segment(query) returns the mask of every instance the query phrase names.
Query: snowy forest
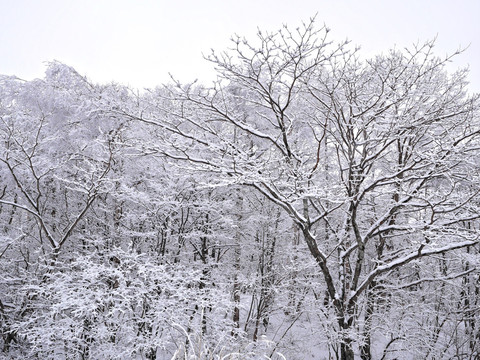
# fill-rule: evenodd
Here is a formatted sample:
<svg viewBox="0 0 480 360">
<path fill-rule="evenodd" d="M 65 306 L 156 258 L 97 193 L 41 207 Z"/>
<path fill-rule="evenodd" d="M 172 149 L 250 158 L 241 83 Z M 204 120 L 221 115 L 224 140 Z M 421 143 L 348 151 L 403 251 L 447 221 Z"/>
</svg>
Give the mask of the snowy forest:
<svg viewBox="0 0 480 360">
<path fill-rule="evenodd" d="M 366 59 L 351 43 L 330 41 L 328 29 L 310 21 L 297 28 L 284 27 L 276 32 L 259 31 L 256 38 L 233 37 L 230 49 L 212 52 L 205 58 L 215 67 L 218 79 L 210 84 L 172 82 L 142 92 L 114 83 L 98 85 L 61 62 L 50 62 L 43 79 L 25 81 L 12 76 L 0 76 L 0 359 L 227 359 L 334 359 L 338 360 L 449 359 L 480 359 L 480 97 L 469 92 L 466 69 L 448 73 L 446 67 L 457 56 L 437 57 L 433 40 Z"/>
</svg>

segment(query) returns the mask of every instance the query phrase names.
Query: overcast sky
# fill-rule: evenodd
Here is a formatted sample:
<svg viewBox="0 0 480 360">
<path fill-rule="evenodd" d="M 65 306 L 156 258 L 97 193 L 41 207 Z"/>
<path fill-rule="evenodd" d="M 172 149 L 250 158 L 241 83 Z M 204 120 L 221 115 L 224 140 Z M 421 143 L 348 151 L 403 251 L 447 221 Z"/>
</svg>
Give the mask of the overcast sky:
<svg viewBox="0 0 480 360">
<path fill-rule="evenodd" d="M 451 69 L 470 65 L 471 91 L 480 92 L 480 0 L 364 0 L 360 1 L 344 0 L 171 0 L 0 0 L 0 74 L 14 75 L 28 80 L 43 76 L 46 62 L 54 59 L 66 63 L 96 82 L 114 81 L 139 88 L 156 86 L 169 80 L 169 72 L 182 81 L 191 81 L 197 78 L 204 82 L 214 78 L 211 65 L 202 58 L 202 53 L 208 53 L 211 48 L 222 50 L 229 46 L 229 37 L 235 33 L 252 39 L 257 29 L 276 30 L 285 23 L 295 27 L 316 14 L 318 23 L 331 27 L 331 40 L 341 41 L 346 38 L 361 46 L 363 54 L 367 57 L 395 47 L 400 48 L 437 37 L 436 53 L 440 56 L 453 52 L 460 47 L 470 47 L 452 63 Z"/>
</svg>

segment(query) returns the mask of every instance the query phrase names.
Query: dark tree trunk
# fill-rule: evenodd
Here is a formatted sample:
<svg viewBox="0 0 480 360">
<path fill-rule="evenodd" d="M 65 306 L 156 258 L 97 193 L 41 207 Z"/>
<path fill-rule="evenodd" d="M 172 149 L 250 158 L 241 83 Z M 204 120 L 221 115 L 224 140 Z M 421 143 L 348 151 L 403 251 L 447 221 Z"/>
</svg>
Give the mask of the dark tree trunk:
<svg viewBox="0 0 480 360">
<path fill-rule="evenodd" d="M 374 299 L 375 297 L 373 293 L 374 292 L 375 282 L 372 283 L 366 293 L 366 305 L 364 327 L 363 335 L 364 337 L 364 343 L 360 347 L 360 355 L 362 360 L 372 360 L 371 351 L 371 336 L 372 318 L 374 311 Z"/>
<path fill-rule="evenodd" d="M 351 342 L 351 340 L 344 340 L 346 341 L 341 344 L 341 360 L 354 360 L 354 354 Z"/>
</svg>

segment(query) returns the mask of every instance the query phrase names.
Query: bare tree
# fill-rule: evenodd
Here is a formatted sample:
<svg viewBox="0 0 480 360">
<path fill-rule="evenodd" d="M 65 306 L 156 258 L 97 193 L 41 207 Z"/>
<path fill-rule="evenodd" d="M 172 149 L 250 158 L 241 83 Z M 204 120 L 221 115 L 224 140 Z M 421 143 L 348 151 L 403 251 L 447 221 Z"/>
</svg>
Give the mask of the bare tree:
<svg viewBox="0 0 480 360">
<path fill-rule="evenodd" d="M 350 50 L 347 43 L 335 45 L 327 39 L 328 28 L 317 29 L 312 21 L 294 30 L 286 27 L 275 33 L 259 32 L 256 44 L 239 37 L 232 38 L 233 49 L 220 54 L 213 52 L 208 58 L 218 70 L 218 81 L 211 87 L 177 84 L 143 98 L 139 111 L 120 110 L 116 113 L 162 129 L 161 141 L 151 147 L 153 151 L 183 162 L 190 171 L 216 173 L 216 185 L 237 185 L 256 190 L 287 213 L 303 236 L 304 242 L 323 276 L 327 302 L 334 310 L 342 360 L 353 359 L 355 346 L 361 346 L 362 359 L 371 359 L 370 330 L 358 331 L 358 322 L 362 316 L 371 317 L 372 303 L 378 295 L 377 286 L 412 262 L 474 246 L 479 242 L 478 231 L 462 224 L 478 220 L 479 171 L 476 159 L 480 130 L 478 122 L 479 96 L 468 96 L 464 70 L 448 76 L 444 68 L 451 58 L 440 59 L 432 55 L 433 41 L 402 51 L 393 51 L 370 60 L 360 60 L 357 50 Z M 364 313 L 360 311 L 363 302 L 369 310 Z"/>
</svg>

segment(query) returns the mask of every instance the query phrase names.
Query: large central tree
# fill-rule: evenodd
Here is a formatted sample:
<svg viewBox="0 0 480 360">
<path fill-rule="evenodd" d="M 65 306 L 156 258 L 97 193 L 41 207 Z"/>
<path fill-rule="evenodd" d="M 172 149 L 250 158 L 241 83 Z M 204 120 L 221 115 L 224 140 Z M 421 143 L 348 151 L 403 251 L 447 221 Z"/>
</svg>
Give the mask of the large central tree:
<svg viewBox="0 0 480 360">
<path fill-rule="evenodd" d="M 369 60 L 360 60 L 357 50 L 350 50 L 347 42 L 336 45 L 327 40 L 328 28 L 316 29 L 313 21 L 293 30 L 286 27 L 275 33 L 259 32 L 255 43 L 238 37 L 233 39 L 233 49 L 220 54 L 213 52 L 208 58 L 218 70 L 218 81 L 211 87 L 178 84 L 143 97 L 140 111 L 120 110 L 123 115 L 163 128 L 163 136 L 151 149 L 183 162 L 187 168 L 216 174 L 216 185 L 242 186 L 256 190 L 285 211 L 300 232 L 321 273 L 325 289 L 324 304 L 336 322 L 335 334 L 341 345 L 341 359 L 354 359 L 354 349 L 358 347 L 363 359 L 371 358 L 370 331 L 373 302 L 385 296 L 386 286 L 404 287 L 414 278 L 421 283 L 421 272 L 404 271 L 403 281 L 396 275 L 398 270 L 438 255 L 450 254 L 478 243 L 480 234 L 474 225 L 479 216 L 479 170 L 477 157 L 480 131 L 478 96 L 468 96 L 465 70 L 448 76 L 444 66 L 451 58 L 440 59 L 432 55 L 433 43 L 429 42 L 404 51 L 393 51 Z M 461 270 L 452 269 L 445 277 L 461 276 Z"/>
</svg>

